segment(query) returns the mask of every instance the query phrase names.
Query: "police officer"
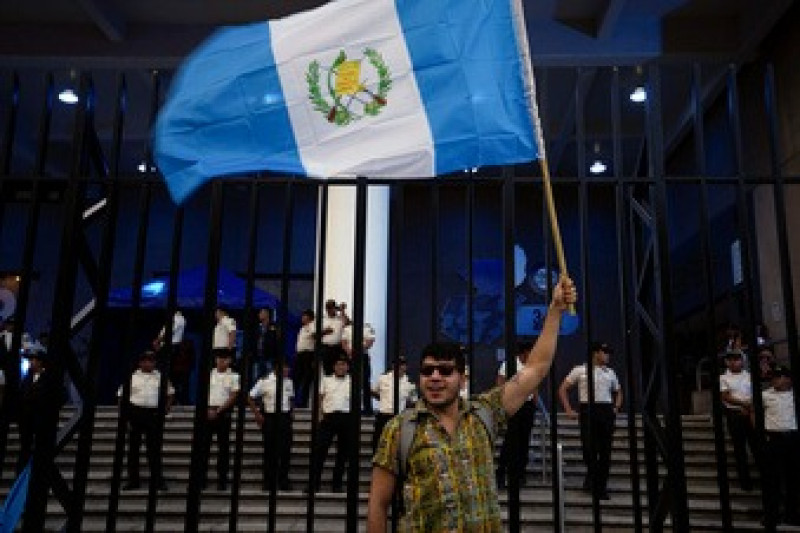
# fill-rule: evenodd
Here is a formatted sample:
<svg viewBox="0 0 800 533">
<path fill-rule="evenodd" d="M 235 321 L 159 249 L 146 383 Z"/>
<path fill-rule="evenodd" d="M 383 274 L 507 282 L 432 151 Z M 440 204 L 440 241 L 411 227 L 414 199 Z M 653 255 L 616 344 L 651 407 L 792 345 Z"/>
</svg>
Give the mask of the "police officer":
<svg viewBox="0 0 800 533">
<path fill-rule="evenodd" d="M 319 491 L 322 471 L 333 438 L 337 438 L 337 448 L 332 479 L 332 487 L 334 492 L 341 492 L 344 471 L 348 451 L 355 443 L 351 442 L 349 427 L 350 407 L 351 377 L 348 373 L 349 365 L 348 357 L 342 352 L 334 363 L 333 375 L 323 377 L 320 386 L 320 403 L 323 413 L 313 457 L 313 482 L 310 490 Z"/>
<path fill-rule="evenodd" d="M 144 437 L 151 478 L 155 479 L 160 490 L 168 490 L 163 476 L 160 450 L 156 447 L 159 428 L 158 411 L 161 374 L 156 368 L 155 352 L 147 350 L 139 356 L 138 367 L 132 374 L 130 384 L 130 396 L 127 404 L 123 405 L 127 412 L 129 428 L 128 469 L 128 481 L 122 488 L 126 490 L 140 489 L 139 456 L 142 437 Z M 166 412 L 170 409 L 175 391 L 170 383 L 167 387 Z M 117 395 L 122 397 L 122 386 Z"/>
<path fill-rule="evenodd" d="M 209 383 L 209 391 L 206 432 L 204 440 L 203 450 L 206 459 L 209 455 L 212 436 L 216 436 L 218 450 L 217 461 L 217 489 L 226 491 L 229 462 L 229 455 L 231 416 L 240 388 L 240 376 L 230 368 L 231 362 L 231 350 L 217 350 L 215 354 L 215 367 L 211 371 Z"/>
<path fill-rule="evenodd" d="M 276 392 L 277 388 L 276 369 L 267 376 L 258 380 L 250 391 L 248 397 L 248 403 L 255 416 L 256 422 L 262 431 L 264 448 L 263 453 L 263 480 L 262 489 L 266 491 L 272 488 L 276 468 L 278 476 L 278 486 L 280 490 L 291 490 L 289 479 L 289 470 L 292 440 L 292 402 L 294 395 L 293 383 L 289 378 L 289 367 L 284 364 L 283 369 L 282 391 L 280 411 L 276 413 Z M 255 399 L 261 399 L 261 410 L 256 403 Z"/>
<path fill-rule="evenodd" d="M 608 344 L 596 342 L 590 345 L 590 354 L 593 364 L 594 405 L 589 405 L 587 364 L 575 366 L 564 380 L 559 389 L 559 397 L 567 415 L 571 418 L 579 418 L 583 457 L 587 470 L 587 476 L 584 482 L 584 490 L 594 492 L 599 499 L 609 499 L 607 485 L 616 414 L 622 406 L 623 397 L 619 381 L 614 370 L 608 367 L 609 358 L 613 351 Z M 578 384 L 580 405 L 579 414 L 574 411 L 568 397 L 568 389 Z M 594 479 L 589 475 L 594 464 Z M 591 448 L 588 438 L 591 429 Z"/>
</svg>

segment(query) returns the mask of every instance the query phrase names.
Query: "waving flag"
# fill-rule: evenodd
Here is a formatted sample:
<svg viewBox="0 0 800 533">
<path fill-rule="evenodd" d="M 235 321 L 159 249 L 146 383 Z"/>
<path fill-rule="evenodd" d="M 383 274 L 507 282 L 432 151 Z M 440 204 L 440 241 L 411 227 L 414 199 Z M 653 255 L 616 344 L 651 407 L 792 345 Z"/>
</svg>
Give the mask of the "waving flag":
<svg viewBox="0 0 800 533">
<path fill-rule="evenodd" d="M 365 175 L 371 177 L 430 177 L 475 167 L 526 162 L 537 158 L 533 88 L 518 0 L 340 0 L 279 20 L 223 29 L 214 34 L 185 61 L 173 82 L 169 96 L 157 119 L 155 134 L 155 158 L 175 201 L 179 203 L 204 182 L 217 176 L 266 170 L 318 177 Z"/>
</svg>

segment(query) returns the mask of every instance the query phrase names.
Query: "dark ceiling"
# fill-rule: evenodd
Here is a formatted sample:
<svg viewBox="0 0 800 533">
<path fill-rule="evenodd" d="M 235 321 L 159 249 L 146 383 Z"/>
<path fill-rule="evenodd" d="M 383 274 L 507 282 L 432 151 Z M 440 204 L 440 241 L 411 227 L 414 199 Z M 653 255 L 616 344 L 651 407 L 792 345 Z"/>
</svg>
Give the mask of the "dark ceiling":
<svg viewBox="0 0 800 533">
<path fill-rule="evenodd" d="M 788 0 L 523 0 L 532 59 L 536 72 L 551 163 L 560 174 L 575 174 L 576 138 L 584 138 L 587 152 L 610 150 L 610 91 L 615 69 L 619 72 L 620 92 L 626 94 L 648 73 L 640 67 L 655 62 L 662 64 L 662 104 L 666 146 L 676 143 L 689 118 L 692 62 L 701 63 L 704 92 L 711 99 L 729 64 L 740 64 L 754 56 L 760 43 L 793 3 Z M 31 168 L 37 152 L 36 144 L 47 72 L 53 72 L 55 88 L 72 82 L 76 72 L 90 72 L 99 95 L 115 95 L 119 72 L 125 72 L 129 111 L 123 136 L 132 154 L 122 168 L 136 164 L 146 150 L 152 110 L 153 69 L 166 73 L 165 81 L 181 59 L 218 25 L 258 21 L 282 16 L 324 3 L 318 0 L 293 0 L 287 3 L 257 0 L 5 0 L 0 3 L 0 91 L 7 93 L 15 70 L 19 78 L 22 98 L 15 141 L 15 169 Z M 634 172 L 641 149 L 642 107 L 621 97 L 624 175 Z M 72 129 L 70 116 L 54 116 L 49 138 L 55 143 L 48 157 L 47 172 L 56 174 L 62 171 L 56 161 L 68 157 Z M 97 127 L 100 139 L 110 139 L 113 122 L 114 97 L 98 98 Z M 582 116 L 586 128 L 581 136 L 575 125 L 577 116 Z M 7 97 L 2 96 L 1 121 L 8 114 Z"/>
</svg>

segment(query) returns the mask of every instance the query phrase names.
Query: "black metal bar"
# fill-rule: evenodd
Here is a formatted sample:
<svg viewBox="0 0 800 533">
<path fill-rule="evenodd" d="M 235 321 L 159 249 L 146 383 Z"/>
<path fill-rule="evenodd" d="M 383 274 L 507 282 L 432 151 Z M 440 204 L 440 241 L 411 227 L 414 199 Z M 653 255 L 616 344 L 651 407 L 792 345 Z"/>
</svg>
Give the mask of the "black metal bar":
<svg viewBox="0 0 800 533">
<path fill-rule="evenodd" d="M 317 335 L 316 347 L 317 361 L 313 383 L 313 395 L 311 403 L 311 440 L 309 446 L 309 461 L 307 501 L 306 531 L 314 531 L 315 490 L 313 490 L 314 480 L 314 448 L 318 434 L 319 419 L 317 415 L 322 407 L 319 402 L 320 374 L 320 363 L 319 356 L 321 349 L 321 336 Z M 319 235 L 318 239 L 317 274 L 315 321 L 315 332 L 321 332 L 322 317 L 324 297 L 325 269 L 325 263 L 327 244 L 327 223 L 329 192 L 329 184 L 324 183 L 319 198 L 320 205 L 318 211 L 319 220 L 318 227 Z"/>
<path fill-rule="evenodd" d="M 467 232 L 466 237 L 467 247 L 466 256 L 467 264 L 466 309 L 467 315 L 466 319 L 467 331 L 468 360 L 469 368 L 475 368 L 474 363 L 474 273 L 473 265 L 474 249 L 474 229 L 475 207 L 475 186 L 474 181 L 470 181 L 467 186 Z M 473 390 L 474 380 L 474 372 L 470 372 L 468 386 L 470 391 Z"/>
<path fill-rule="evenodd" d="M 516 301 L 514 296 L 515 280 L 514 242 L 515 234 L 515 185 L 512 168 L 504 167 L 502 172 L 503 176 L 502 189 L 502 202 L 503 232 L 502 236 L 504 328 L 504 335 L 506 376 L 511 377 L 516 371 Z M 520 519 L 520 477 L 525 474 L 510 465 L 520 465 L 519 457 L 522 452 L 519 445 L 519 438 L 509 440 L 509 457 L 506 464 L 508 477 L 508 530 L 513 533 L 517 533 L 521 530 Z"/>
<path fill-rule="evenodd" d="M 770 151 L 771 169 L 776 184 L 773 189 L 781 276 L 781 284 L 786 328 L 793 383 L 800 384 L 800 349 L 798 345 L 798 331 L 793 282 L 789 246 L 788 225 L 786 211 L 786 203 L 785 182 L 781 166 L 780 142 L 777 101 L 774 76 L 774 66 L 770 64 L 766 68 L 765 81 L 765 103 L 769 126 L 768 130 Z M 796 418 L 800 419 L 800 386 L 795 385 L 794 389 Z"/>
<path fill-rule="evenodd" d="M 701 89 L 702 85 L 702 68 L 696 62 L 693 66 L 692 87 L 693 119 L 696 174 L 701 177 L 699 218 L 701 248 L 706 306 L 705 312 L 707 328 L 706 343 L 707 351 L 712 360 L 711 384 L 712 410 L 717 478 L 717 484 L 719 492 L 720 513 L 723 530 L 730 531 L 733 527 L 727 466 L 727 454 L 724 431 L 722 406 L 719 392 L 719 376 L 714 333 L 714 327 L 717 323 L 714 302 L 714 293 L 713 254 L 711 246 L 711 236 L 708 181 L 706 175 L 705 130 Z"/>
<path fill-rule="evenodd" d="M 42 173 L 38 172 L 30 179 L 31 189 L 31 207 L 28 219 L 22 257 L 22 273 L 17 296 L 18 303 L 15 313 L 19 318 L 21 324 L 16 328 L 12 337 L 11 350 L 8 355 L 18 361 L 20 351 L 22 334 L 26 317 L 32 277 L 28 274 L 33 271 L 33 263 L 37 240 L 41 206 L 39 190 Z M 40 148 L 48 142 L 53 106 L 53 87 L 54 83 L 52 73 L 47 73 L 45 94 L 37 144 Z M 0 457 L 4 458 L 7 450 L 8 425 L 11 414 L 9 410 L 14 408 L 14 401 L 5 401 L 0 411 Z M 16 362 L 7 365 L 6 388 L 6 396 L 18 395 L 21 378 L 19 370 L 20 365 Z M 3 462 L 0 462 L 0 479 L 2 479 Z"/>
<path fill-rule="evenodd" d="M 355 244 L 353 290 L 353 319 L 351 341 L 352 354 L 351 361 L 354 367 L 351 373 L 350 423 L 351 441 L 354 444 L 349 451 L 347 486 L 347 503 L 346 532 L 356 533 L 358 529 L 359 511 L 360 439 L 363 372 L 366 370 L 363 364 L 363 343 L 366 259 L 366 240 L 368 197 L 368 186 L 366 177 L 358 176 L 356 187 Z"/>
<path fill-rule="evenodd" d="M 119 177 L 120 156 L 122 149 L 122 143 L 124 135 L 124 126 L 125 116 L 127 109 L 127 85 L 126 78 L 124 73 L 119 73 L 117 79 L 113 132 L 113 136 L 111 148 L 109 175 L 115 177 Z"/>
<path fill-rule="evenodd" d="M 241 472 L 243 460 L 244 432 L 247 410 L 247 391 L 251 383 L 258 379 L 258 376 L 252 376 L 256 379 L 250 379 L 252 360 L 251 354 L 257 349 L 257 320 L 254 315 L 253 300 L 255 273 L 255 267 L 258 243 L 259 186 L 254 180 L 250 188 L 250 199 L 248 213 L 249 218 L 248 235 L 243 329 L 245 333 L 243 341 L 243 364 L 241 370 L 241 389 L 236 406 L 237 415 L 231 502 L 231 510 L 228 528 L 230 532 L 237 531 L 238 514 L 240 497 Z M 263 461 L 263 452 L 261 456 Z"/>
<path fill-rule="evenodd" d="M 9 112 L 6 124 L 4 138 L 4 143 L 2 153 L 2 159 L 0 163 L 0 171 L 3 176 L 9 176 L 11 172 L 11 165 L 16 129 L 17 118 L 19 111 L 20 83 L 18 74 L 15 70 L 12 75 L 11 89 L 10 92 Z"/>
<path fill-rule="evenodd" d="M 84 97 L 76 115 L 73 139 L 74 143 L 73 159 L 70 173 L 68 197 L 65 202 L 65 218 L 59 254 L 59 263 L 54 300 L 58 305 L 53 306 L 51 344 L 49 348 L 54 355 L 54 366 L 51 370 L 61 375 L 66 367 L 73 380 L 81 369 L 70 344 L 71 330 L 71 316 L 75 295 L 75 281 L 77 270 L 77 259 L 74 254 L 73 244 L 81 228 L 81 205 L 85 197 L 86 184 L 83 178 L 83 167 L 86 129 L 90 125 L 92 109 L 90 96 L 93 92 L 91 80 L 88 76 L 81 76 L 80 94 Z M 44 527 L 48 491 L 50 486 L 56 486 L 60 473 L 51 462 L 56 457 L 44 458 L 34 455 L 29 486 L 29 494 L 22 529 L 25 533 L 42 531 Z M 68 519 L 75 520 L 76 508 L 71 499 L 72 494 L 68 494 L 70 500 L 59 499 L 66 512 Z"/>
<path fill-rule="evenodd" d="M 212 185 L 211 198 L 211 209 L 209 219 L 209 234 L 207 264 L 207 274 L 204 299 L 204 323 L 206 330 L 199 368 L 197 394 L 193 425 L 192 448 L 203 452 L 192 454 L 189 489 L 187 496 L 187 507 L 185 525 L 185 530 L 191 532 L 197 531 L 199 526 L 201 503 L 201 481 L 205 479 L 205 471 L 207 467 L 210 453 L 205 447 L 207 427 L 209 386 L 210 382 L 210 368 L 212 356 L 212 336 L 216 321 L 215 316 L 215 308 L 217 304 L 218 279 L 220 262 L 223 213 L 223 188 L 220 180 L 215 180 Z"/>
<path fill-rule="evenodd" d="M 391 290 L 390 300 L 393 304 L 393 316 L 390 321 L 393 341 L 392 355 L 387 359 L 387 367 L 390 363 L 394 371 L 395 380 L 393 394 L 393 405 L 396 412 L 400 412 L 399 365 L 398 355 L 403 355 L 407 356 L 400 340 L 402 333 L 402 297 L 401 278 L 402 240 L 404 217 L 404 194 L 405 190 L 403 185 L 393 185 L 392 189 L 391 206 L 391 238 L 390 242 L 391 264 L 390 276 Z M 400 491 L 394 491 L 391 508 L 391 533 L 397 533 L 399 522 L 399 512 L 400 508 L 397 496 Z"/>
<path fill-rule="evenodd" d="M 689 521 L 681 421 L 679 390 L 677 380 L 679 363 L 674 347 L 672 304 L 670 276 L 669 238 L 667 224 L 667 192 L 664 174 L 663 134 L 661 116 L 661 86 L 660 67 L 653 65 L 650 69 L 650 86 L 648 92 L 648 143 L 649 175 L 656 181 L 652 191 L 657 250 L 656 300 L 659 304 L 660 347 L 668 411 L 665 418 L 667 434 L 666 460 L 668 472 L 669 499 L 673 531 L 680 532 L 689 531 Z M 659 530 L 664 524 L 655 524 Z"/>
<path fill-rule="evenodd" d="M 139 215 L 136 249 L 134 257 L 134 271 L 131 289 L 131 308 L 122 348 L 122 353 L 129 354 L 133 351 L 133 340 L 136 335 L 137 322 L 141 304 L 141 292 L 148 231 L 148 224 L 152 200 L 152 186 L 146 182 L 142 187 L 138 211 Z M 106 531 L 111 532 L 116 531 L 116 521 L 119 504 L 119 495 L 124 455 L 128 416 L 127 406 L 130 398 L 131 374 L 127 373 L 122 384 L 122 391 L 119 402 L 120 407 L 117 428 L 108 509 L 106 516 Z"/>
<path fill-rule="evenodd" d="M 438 277 L 439 267 L 438 263 L 439 243 L 439 233 L 440 193 L 438 181 L 431 182 L 430 208 L 431 226 L 431 256 L 430 260 L 431 270 L 431 285 L 430 300 L 431 326 L 430 334 L 432 342 L 438 340 L 438 322 L 439 318 L 438 311 L 439 307 L 438 302 Z"/>
</svg>

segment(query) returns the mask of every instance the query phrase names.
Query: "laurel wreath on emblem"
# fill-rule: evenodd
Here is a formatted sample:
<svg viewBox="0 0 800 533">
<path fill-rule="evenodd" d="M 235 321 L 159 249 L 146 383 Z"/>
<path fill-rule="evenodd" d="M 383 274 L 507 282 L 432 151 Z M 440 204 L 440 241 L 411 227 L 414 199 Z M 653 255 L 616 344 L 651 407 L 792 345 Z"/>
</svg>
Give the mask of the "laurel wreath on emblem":
<svg viewBox="0 0 800 533">
<path fill-rule="evenodd" d="M 331 66 L 327 69 L 327 78 L 326 83 L 327 95 L 323 95 L 321 84 L 321 73 L 323 69 L 316 59 L 309 64 L 306 74 L 306 79 L 309 91 L 308 96 L 315 109 L 324 115 L 328 121 L 338 126 L 343 126 L 359 120 L 366 116 L 377 116 L 387 104 L 387 97 L 392 85 L 391 72 L 380 54 L 372 48 L 366 48 L 363 54 L 378 75 L 378 80 L 374 90 L 368 89 L 363 81 L 359 86 L 359 93 L 343 95 L 336 93 L 335 86 L 337 71 L 347 60 L 346 54 L 342 49 Z M 355 109 L 357 104 L 360 104 L 360 112 Z"/>
</svg>

